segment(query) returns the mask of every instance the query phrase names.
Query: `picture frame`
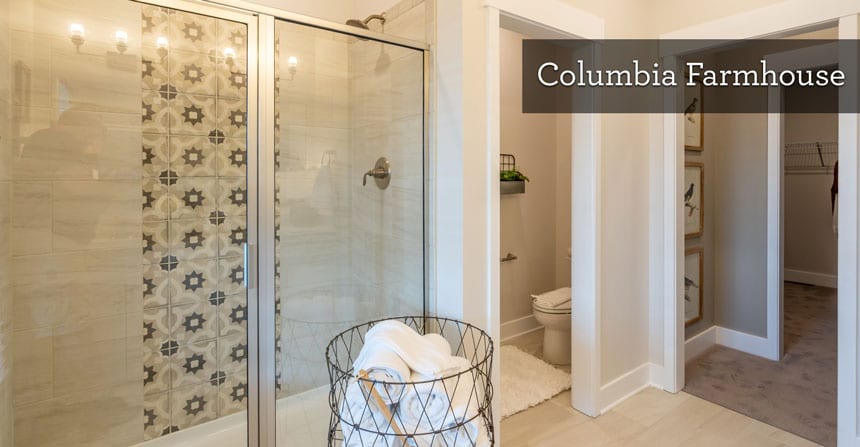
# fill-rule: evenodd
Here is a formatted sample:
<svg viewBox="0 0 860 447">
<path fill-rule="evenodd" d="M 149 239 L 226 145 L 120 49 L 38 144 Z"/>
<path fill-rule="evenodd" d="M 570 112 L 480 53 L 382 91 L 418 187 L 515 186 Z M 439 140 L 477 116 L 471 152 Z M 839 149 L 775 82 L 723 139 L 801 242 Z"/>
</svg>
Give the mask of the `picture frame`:
<svg viewBox="0 0 860 447">
<path fill-rule="evenodd" d="M 704 151 L 704 120 L 703 87 L 699 82 L 694 86 L 687 86 L 685 81 L 684 92 L 684 111 L 683 115 L 684 129 L 684 140 L 685 150 L 696 151 Z"/>
<path fill-rule="evenodd" d="M 684 305 L 685 327 L 692 325 L 702 319 L 703 296 L 704 254 L 704 249 L 700 247 L 692 248 L 686 250 L 684 264 Z"/>
<path fill-rule="evenodd" d="M 699 162 L 686 162 L 684 172 L 683 201 L 683 211 L 684 219 L 685 239 L 689 239 L 699 237 L 703 234 L 704 226 L 704 164 Z"/>
</svg>

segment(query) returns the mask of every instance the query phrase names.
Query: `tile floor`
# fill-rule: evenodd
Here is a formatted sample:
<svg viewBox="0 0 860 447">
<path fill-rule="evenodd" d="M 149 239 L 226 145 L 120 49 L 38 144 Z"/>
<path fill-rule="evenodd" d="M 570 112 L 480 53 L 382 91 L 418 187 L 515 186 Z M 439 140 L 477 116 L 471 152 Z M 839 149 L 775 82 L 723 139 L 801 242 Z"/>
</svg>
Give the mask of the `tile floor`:
<svg viewBox="0 0 860 447">
<path fill-rule="evenodd" d="M 558 447 L 574 446 L 581 447 L 710 447 L 805 447 L 818 445 L 807 440 L 686 393 L 671 394 L 654 388 L 647 388 L 598 418 L 591 418 L 570 407 L 570 391 L 565 392 L 539 405 L 503 420 L 500 429 L 501 438 L 498 444 L 505 447 L 521 447 L 525 446 Z M 539 356 L 541 350 L 542 330 L 505 342 Z"/>
</svg>

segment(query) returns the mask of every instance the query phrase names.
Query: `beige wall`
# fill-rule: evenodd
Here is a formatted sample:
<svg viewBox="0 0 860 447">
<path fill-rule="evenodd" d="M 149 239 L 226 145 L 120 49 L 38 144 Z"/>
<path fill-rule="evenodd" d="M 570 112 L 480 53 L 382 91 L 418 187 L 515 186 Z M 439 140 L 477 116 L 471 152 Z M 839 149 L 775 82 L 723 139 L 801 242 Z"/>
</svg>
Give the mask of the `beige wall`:
<svg viewBox="0 0 860 447">
<path fill-rule="evenodd" d="M 835 276 L 837 272 L 837 237 L 833 230 L 830 191 L 833 180 L 832 172 L 826 172 L 786 174 L 784 182 L 784 268 L 787 269 Z M 784 139 L 786 143 L 799 142 L 835 142 L 838 138 L 838 114 L 813 114 L 787 113 L 785 117 L 785 128 Z M 791 90 L 786 92 L 786 110 L 791 111 L 797 100 L 839 101 L 836 96 L 819 96 L 815 98 L 798 98 L 798 92 Z"/>
<path fill-rule="evenodd" d="M 532 315 L 530 295 L 551 290 L 562 285 L 569 286 L 570 264 L 563 257 L 567 255 L 567 249 L 570 237 L 570 123 L 552 114 L 522 114 L 522 74 L 521 65 L 523 36 L 515 32 L 501 29 L 501 58 L 501 152 L 515 155 L 518 169 L 530 178 L 524 194 L 502 195 L 500 214 L 500 248 L 502 256 L 510 252 L 518 256 L 517 260 L 501 264 L 501 319 L 503 323 Z M 560 197 L 568 197 L 564 204 Z M 563 236 L 566 228 L 567 238 Z"/>
</svg>

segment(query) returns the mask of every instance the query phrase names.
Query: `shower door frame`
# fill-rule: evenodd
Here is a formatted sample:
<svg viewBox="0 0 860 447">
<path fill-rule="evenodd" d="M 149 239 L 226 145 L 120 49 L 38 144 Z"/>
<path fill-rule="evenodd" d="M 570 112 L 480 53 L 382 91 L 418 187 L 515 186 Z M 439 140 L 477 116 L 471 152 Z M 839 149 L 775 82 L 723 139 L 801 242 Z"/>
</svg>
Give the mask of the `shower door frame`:
<svg viewBox="0 0 860 447">
<path fill-rule="evenodd" d="M 422 179 L 423 201 L 423 237 L 424 313 L 431 309 L 433 303 L 431 287 L 435 280 L 430 268 L 432 252 L 430 243 L 434 234 L 428 218 L 434 200 L 429 180 L 432 166 L 430 139 L 430 52 L 426 43 L 380 33 L 239 0 L 128 0 L 135 2 L 195 13 L 245 24 L 247 28 L 247 141 L 247 246 L 245 268 L 247 283 L 248 390 L 247 433 L 248 447 L 275 447 L 277 426 L 275 348 L 275 245 L 259 243 L 275 240 L 275 80 L 274 58 L 259 55 L 275 55 L 275 24 L 279 20 L 421 51 L 423 58 L 423 175 Z"/>
</svg>

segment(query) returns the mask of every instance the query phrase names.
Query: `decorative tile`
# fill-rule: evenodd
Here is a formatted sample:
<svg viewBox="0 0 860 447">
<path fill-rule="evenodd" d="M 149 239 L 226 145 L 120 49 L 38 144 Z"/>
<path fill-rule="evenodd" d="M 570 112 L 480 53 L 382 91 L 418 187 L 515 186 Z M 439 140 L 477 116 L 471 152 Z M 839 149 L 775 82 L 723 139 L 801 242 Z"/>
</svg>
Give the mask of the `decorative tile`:
<svg viewBox="0 0 860 447">
<path fill-rule="evenodd" d="M 225 48 L 229 48 L 234 51 L 236 59 L 246 59 L 248 43 L 247 38 L 247 25 L 240 23 L 218 19 L 216 24 L 217 30 L 217 47 L 222 55 Z"/>
<path fill-rule="evenodd" d="M 201 384 L 182 387 L 171 391 L 171 423 L 176 426 L 181 430 L 216 418 L 217 416 L 217 405 L 218 387 L 207 382 Z"/>
<path fill-rule="evenodd" d="M 142 134 L 141 160 L 142 166 L 142 176 L 146 178 L 157 177 L 163 172 L 168 170 L 169 153 L 168 152 L 168 139 L 166 135 L 162 134 Z"/>
<path fill-rule="evenodd" d="M 217 313 L 217 306 L 212 305 L 208 300 L 203 300 L 198 304 L 179 305 L 171 307 L 171 339 L 182 345 L 194 342 L 213 339 L 217 336 L 217 326 L 218 322 Z"/>
<path fill-rule="evenodd" d="M 214 177 L 216 173 L 215 146 L 210 142 L 206 136 L 181 136 L 173 135 L 170 139 L 169 148 L 170 156 L 170 168 L 179 177 Z"/>
<path fill-rule="evenodd" d="M 215 180 L 210 178 L 180 178 L 171 186 L 170 191 L 171 203 L 175 205 L 175 209 L 171 214 L 171 219 L 189 219 L 209 217 L 212 212 L 216 211 L 217 197 L 217 190 Z"/>
<path fill-rule="evenodd" d="M 168 252 L 168 221 L 144 221 L 142 224 L 142 246 L 143 262 L 149 264 L 158 263 Z"/>
<path fill-rule="evenodd" d="M 170 102 L 169 110 L 170 120 L 170 135 L 207 135 L 215 128 L 216 120 L 216 115 L 215 98 L 210 96 L 205 96 L 184 94 L 180 93 L 175 96 Z"/>
<path fill-rule="evenodd" d="M 236 257 L 234 258 L 223 258 L 218 260 L 219 264 L 218 271 L 219 271 L 218 290 L 227 296 L 245 293 L 243 257 Z"/>
<path fill-rule="evenodd" d="M 143 266 L 142 279 L 142 285 L 143 307 L 148 308 L 169 305 L 170 294 L 169 277 L 168 273 L 161 264 L 148 264 Z"/>
<path fill-rule="evenodd" d="M 143 386 L 144 394 L 162 393 L 168 391 L 171 385 L 171 377 L 170 358 L 162 354 L 159 349 L 151 349 L 144 346 L 143 365 Z M 146 325 L 145 327 L 145 335 L 146 333 Z"/>
<path fill-rule="evenodd" d="M 218 387 L 218 412 L 219 416 L 224 416 L 245 410 L 247 409 L 248 401 L 248 383 L 246 375 L 240 374 L 234 374 L 226 377 Z"/>
<path fill-rule="evenodd" d="M 217 208 L 227 216 L 246 216 L 247 206 L 247 182 L 245 178 L 219 178 L 217 188 L 218 199 L 217 200 Z"/>
<path fill-rule="evenodd" d="M 166 430 L 169 434 L 170 420 L 170 398 L 168 392 L 153 394 L 145 394 L 143 401 L 143 416 L 144 438 L 146 440 L 154 439 L 163 435 Z"/>
<path fill-rule="evenodd" d="M 247 300 L 245 294 L 228 296 L 218 308 L 219 337 L 247 334 Z"/>
<path fill-rule="evenodd" d="M 182 11 L 171 10 L 169 16 L 170 38 L 171 50 L 191 51 L 206 54 L 215 48 L 216 33 L 215 20 L 214 18 Z"/>
<path fill-rule="evenodd" d="M 247 224 L 245 216 L 233 216 L 225 219 L 223 223 L 218 226 L 218 253 L 219 257 L 230 257 L 243 256 L 244 252 L 244 245 L 247 241 Z"/>
<path fill-rule="evenodd" d="M 151 308 L 145 308 L 143 314 L 142 336 L 143 342 L 143 348 L 145 351 L 156 351 L 163 355 L 169 355 L 169 350 L 165 353 L 160 353 L 164 343 L 170 340 L 170 314 L 166 306 Z"/>
<path fill-rule="evenodd" d="M 217 287 L 217 264 L 213 258 L 208 260 L 201 260 L 183 261 L 178 263 L 176 268 L 169 272 L 172 293 L 171 298 L 171 305 L 175 305 L 191 303 L 197 303 L 207 300 L 211 294 Z"/>
<path fill-rule="evenodd" d="M 168 9 L 160 7 L 145 4 L 141 4 L 141 17 L 142 45 L 156 48 L 158 37 L 168 37 Z"/>
<path fill-rule="evenodd" d="M 191 220 L 175 220 L 171 221 L 169 240 L 169 248 L 171 253 L 181 261 L 215 258 L 218 253 L 218 237 L 217 233 L 218 227 L 210 222 L 208 218 L 200 218 Z"/>
<path fill-rule="evenodd" d="M 179 347 L 177 353 L 171 357 L 172 383 L 174 390 L 182 386 L 207 383 L 216 369 L 217 357 L 216 340 L 209 340 L 205 341 L 192 343 Z M 177 423 L 174 419 L 173 424 Z"/>
<path fill-rule="evenodd" d="M 142 92 L 141 125 L 141 131 L 144 133 L 154 133 L 167 134 L 169 126 L 168 109 L 168 101 L 164 99 L 158 91 L 152 90 Z"/>
<path fill-rule="evenodd" d="M 219 96 L 217 100 L 217 121 L 216 125 L 217 129 L 223 132 L 226 138 L 236 138 L 243 139 L 246 137 L 247 109 L 246 98 L 231 98 Z"/>
<path fill-rule="evenodd" d="M 142 183 L 142 216 L 144 221 L 162 221 L 167 220 L 172 210 L 170 199 L 168 195 L 168 187 L 160 179 L 154 178 L 145 178 Z"/>
<path fill-rule="evenodd" d="M 177 50 L 170 52 L 169 59 L 169 78 L 170 84 L 174 86 L 179 93 L 186 93 L 215 96 L 217 87 L 217 76 L 215 65 L 208 55 L 202 53 L 188 52 Z"/>
<path fill-rule="evenodd" d="M 217 67 L 217 95 L 222 98 L 247 98 L 247 62 L 243 59 L 236 58 L 231 60 L 221 60 Z"/>
<path fill-rule="evenodd" d="M 164 85 L 168 84 L 169 77 L 167 68 L 168 59 L 164 57 L 165 53 L 158 50 L 154 46 L 143 46 L 141 49 L 141 85 L 144 90 L 158 90 Z M 153 45 L 156 38 L 153 37 Z"/>
<path fill-rule="evenodd" d="M 217 145 L 217 175 L 223 177 L 245 177 L 247 174 L 247 159 L 246 140 L 242 139 L 225 138 L 223 142 Z"/>
<path fill-rule="evenodd" d="M 238 335 L 220 338 L 219 340 L 217 369 L 230 375 L 237 374 L 244 374 L 247 369 L 248 346 L 246 334 Z"/>
</svg>

